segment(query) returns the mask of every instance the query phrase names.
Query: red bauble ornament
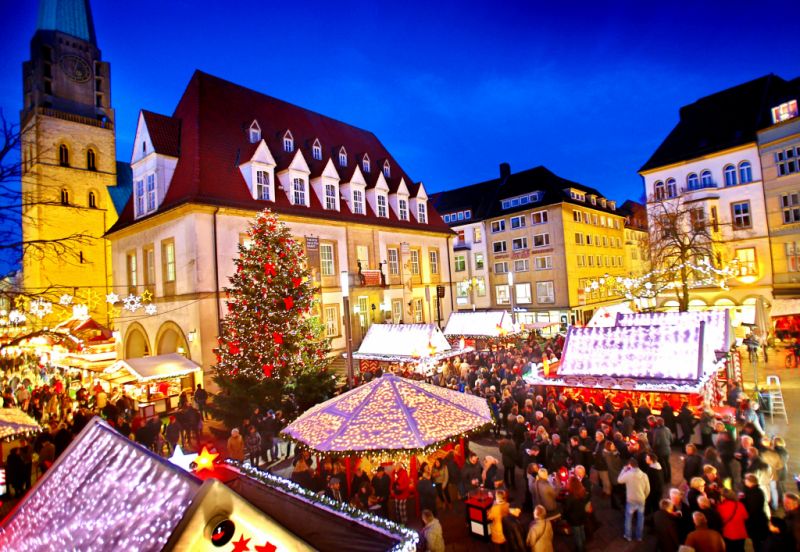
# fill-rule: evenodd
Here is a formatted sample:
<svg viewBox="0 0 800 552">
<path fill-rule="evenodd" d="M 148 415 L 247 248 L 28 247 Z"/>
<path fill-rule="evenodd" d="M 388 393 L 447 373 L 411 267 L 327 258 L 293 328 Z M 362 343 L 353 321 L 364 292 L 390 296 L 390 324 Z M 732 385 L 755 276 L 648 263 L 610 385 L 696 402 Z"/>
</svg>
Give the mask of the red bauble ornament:
<svg viewBox="0 0 800 552">
<path fill-rule="evenodd" d="M 228 348 L 229 352 L 229 353 L 234 355 L 239 354 L 240 350 L 239 346 L 237 342 L 232 342 L 234 343 L 230 343 Z"/>
<path fill-rule="evenodd" d="M 292 278 L 292 282 L 294 287 L 296 288 L 300 286 L 302 283 L 303 279 L 301 278 Z"/>
<path fill-rule="evenodd" d="M 266 275 L 276 276 L 276 271 L 274 265 L 271 263 L 266 263 L 264 269 L 265 276 Z"/>
<path fill-rule="evenodd" d="M 273 332 L 273 339 L 276 344 L 282 344 L 283 342 L 283 335 L 277 332 Z"/>
<path fill-rule="evenodd" d="M 283 299 L 285 306 L 286 309 L 289 310 L 293 307 L 294 303 L 294 299 L 290 296 Z"/>
<path fill-rule="evenodd" d="M 273 372 L 274 368 L 272 365 L 264 364 L 266 365 L 262 365 L 262 369 L 263 373 L 267 378 L 271 377 Z"/>
</svg>

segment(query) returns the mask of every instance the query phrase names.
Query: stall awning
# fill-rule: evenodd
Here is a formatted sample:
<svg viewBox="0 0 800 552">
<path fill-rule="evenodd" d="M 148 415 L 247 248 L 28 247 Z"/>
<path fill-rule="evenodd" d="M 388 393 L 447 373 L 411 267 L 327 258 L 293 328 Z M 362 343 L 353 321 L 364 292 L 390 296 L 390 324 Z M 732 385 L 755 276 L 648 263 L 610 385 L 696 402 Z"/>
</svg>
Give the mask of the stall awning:
<svg viewBox="0 0 800 552">
<path fill-rule="evenodd" d="M 445 327 L 444 333 L 446 336 L 465 337 L 496 337 L 513 333 L 514 330 L 510 316 L 506 311 L 489 311 L 485 312 L 452 312 Z"/>
<path fill-rule="evenodd" d="M 21 436 L 36 432 L 41 431 L 41 427 L 36 420 L 18 408 L 0 408 L 0 439 L 11 438 L 17 436 Z"/>
<path fill-rule="evenodd" d="M 116 362 L 104 370 L 104 374 L 114 374 L 118 372 L 126 372 L 135 380 L 141 382 L 184 376 L 196 372 L 201 371 L 201 367 L 197 364 L 177 353 L 171 353 L 162 355 L 122 360 Z M 119 376 L 113 379 L 120 380 Z"/>
</svg>

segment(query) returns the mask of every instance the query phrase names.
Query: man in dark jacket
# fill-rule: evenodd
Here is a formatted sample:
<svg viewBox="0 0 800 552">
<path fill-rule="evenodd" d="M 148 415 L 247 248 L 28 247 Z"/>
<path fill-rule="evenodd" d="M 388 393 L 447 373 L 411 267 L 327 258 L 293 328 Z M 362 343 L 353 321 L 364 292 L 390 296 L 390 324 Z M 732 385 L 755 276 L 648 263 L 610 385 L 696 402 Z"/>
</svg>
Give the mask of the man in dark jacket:
<svg viewBox="0 0 800 552">
<path fill-rule="evenodd" d="M 681 430 L 681 436 L 679 440 L 680 444 L 685 445 L 690 443 L 696 422 L 687 402 L 684 402 L 677 416 L 676 421 Z"/>
<path fill-rule="evenodd" d="M 516 489 L 516 481 L 515 470 L 517 463 L 517 449 L 513 441 L 506 439 L 501 439 L 498 443 L 499 450 L 501 454 L 504 468 L 504 482 L 507 489 Z"/>
<path fill-rule="evenodd" d="M 372 480 L 372 486 L 376 496 L 379 500 L 381 516 L 387 517 L 388 513 L 388 502 L 390 495 L 390 477 L 385 473 L 385 469 L 383 466 L 379 466 Z"/>
<path fill-rule="evenodd" d="M 658 552 L 676 552 L 680 546 L 681 540 L 679 534 L 679 517 L 676 513 L 673 503 L 667 498 L 659 500 L 659 510 L 653 515 L 654 527 L 657 538 Z"/>
<path fill-rule="evenodd" d="M 670 458 L 671 446 L 673 435 L 671 431 L 667 426 L 663 417 L 656 418 L 656 426 L 653 432 L 652 448 L 657 457 L 658 463 L 660 463 L 664 480 L 667 484 L 671 484 L 671 475 Z"/>
<path fill-rule="evenodd" d="M 748 514 L 748 519 L 744 522 L 748 535 L 752 541 L 755 550 L 760 550 L 769 533 L 768 525 L 769 521 L 766 514 L 765 505 L 766 498 L 762 490 L 758 485 L 758 480 L 756 476 L 752 474 L 747 474 L 744 478 L 744 496 L 741 501 L 744 505 Z"/>
<path fill-rule="evenodd" d="M 465 497 L 469 492 L 479 487 L 480 485 L 482 473 L 482 468 L 478 461 L 478 456 L 474 452 L 470 452 L 466 461 L 461 471 L 461 495 Z"/>
<path fill-rule="evenodd" d="M 650 486 L 650 492 L 645 503 L 645 516 L 654 515 L 658 510 L 660 500 L 663 494 L 664 480 L 662 467 L 656 455 L 652 453 L 646 453 L 645 460 L 646 465 L 645 470 Z"/>
<path fill-rule="evenodd" d="M 562 443 L 559 434 L 553 434 L 551 438 L 551 443 L 547 446 L 545 454 L 547 467 L 550 472 L 556 472 L 561 468 L 565 466 L 568 456 L 568 451 L 566 446 Z"/>
<path fill-rule="evenodd" d="M 432 481 L 430 471 L 427 469 L 422 472 L 422 476 L 417 484 L 417 488 L 420 504 L 420 508 L 430 510 L 435 516 L 437 512 L 436 505 L 437 492 L 433 481 Z"/>
<path fill-rule="evenodd" d="M 692 444 L 687 444 L 685 448 L 686 455 L 684 459 L 684 463 L 683 476 L 687 483 L 690 483 L 692 478 L 697 477 L 703 477 L 703 459 L 697 452 L 696 446 Z"/>
</svg>

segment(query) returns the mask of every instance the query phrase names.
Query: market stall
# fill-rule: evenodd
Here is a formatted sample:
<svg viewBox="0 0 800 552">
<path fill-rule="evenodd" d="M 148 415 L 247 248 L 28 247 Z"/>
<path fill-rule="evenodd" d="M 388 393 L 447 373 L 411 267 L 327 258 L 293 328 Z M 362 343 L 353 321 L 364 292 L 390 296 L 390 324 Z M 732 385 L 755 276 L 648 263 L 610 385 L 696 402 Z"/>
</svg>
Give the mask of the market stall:
<svg viewBox="0 0 800 552">
<path fill-rule="evenodd" d="M 414 552 L 418 538 L 412 531 L 319 498 L 276 476 L 243 473 L 231 466 L 212 466 L 211 471 L 190 473 L 122 436 L 99 418 L 94 418 L 0 525 L 0 549 L 24 552 L 46 550 L 100 550 L 133 549 L 144 552 L 180 550 L 207 551 L 232 549 L 286 551 L 334 550 Z M 213 475 L 203 481 L 198 475 Z"/>
<path fill-rule="evenodd" d="M 442 361 L 473 350 L 472 347 L 460 346 L 452 347 L 436 324 L 374 324 L 370 328 L 360 346 L 358 351 L 353 354 L 353 358 L 359 361 L 360 379 L 366 374 L 396 373 L 407 376 L 423 377 L 432 375 L 438 364 Z"/>
<path fill-rule="evenodd" d="M 513 337 L 517 333 L 508 312 L 502 310 L 481 312 L 473 311 L 451 313 L 443 333 L 450 343 L 454 344 L 463 340 L 466 345 L 472 346 L 478 350 L 483 350 L 488 348 L 491 342 L 500 339 Z"/>
<path fill-rule="evenodd" d="M 617 405 L 631 399 L 636 406 L 642 398 L 652 406 L 668 401 L 677 409 L 684 400 L 695 406 L 705 403 L 712 406 L 719 404 L 726 395 L 717 380 L 718 373 L 725 368 L 727 356 L 716 351 L 729 340 L 725 324 L 726 314 L 716 317 L 697 317 L 708 313 L 665 313 L 673 316 L 635 315 L 618 315 L 618 321 L 625 324 L 609 327 L 569 328 L 559 367 L 546 373 L 542 370 L 534 370 L 525 377 L 532 384 L 560 387 L 586 399 L 593 398 L 601 404 L 609 394 Z"/>
<path fill-rule="evenodd" d="M 6 489 L 5 464 L 7 451 L 10 451 L 10 447 L 4 447 L 3 443 L 22 438 L 32 437 L 42 429 L 38 422 L 20 409 L 16 408 L 0 408 L 0 460 L 3 467 L 0 470 L 0 495 L 6 494 Z"/>
<path fill-rule="evenodd" d="M 125 394 L 138 401 L 140 410 L 145 419 L 176 409 L 182 392 L 190 393 L 195 387 L 198 377 L 202 376 L 201 367 L 177 352 L 163 355 L 123 360 L 119 360 L 104 370 L 105 377 L 113 387 L 122 387 Z"/>
</svg>

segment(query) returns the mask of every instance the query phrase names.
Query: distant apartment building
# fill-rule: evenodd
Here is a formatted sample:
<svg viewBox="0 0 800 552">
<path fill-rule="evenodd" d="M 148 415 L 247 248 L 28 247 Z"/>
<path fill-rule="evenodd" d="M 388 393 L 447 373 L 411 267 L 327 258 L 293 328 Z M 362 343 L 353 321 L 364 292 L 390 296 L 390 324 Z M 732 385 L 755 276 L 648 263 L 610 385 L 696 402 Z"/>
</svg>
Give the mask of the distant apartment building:
<svg viewBox="0 0 800 552">
<path fill-rule="evenodd" d="M 628 199 L 620 206 L 619 210 L 625 217 L 624 245 L 627 271 L 627 275 L 633 277 L 639 277 L 651 271 L 650 254 L 650 246 L 646 206 Z"/>
<path fill-rule="evenodd" d="M 542 166 L 515 173 L 505 163 L 500 165 L 499 178 L 431 195 L 431 202 L 458 236 L 453 245 L 451 268 L 457 309 L 510 309 L 513 304 L 517 321 L 521 323 L 548 322 L 587 322 L 598 307 L 621 302 L 620 296 L 609 296 L 604 288 L 587 293 L 586 289 L 591 282 L 608 274 L 620 276 L 629 274 L 624 242 L 626 214 L 617 209 L 616 202 L 605 197 L 597 190 L 558 176 Z"/>
</svg>

